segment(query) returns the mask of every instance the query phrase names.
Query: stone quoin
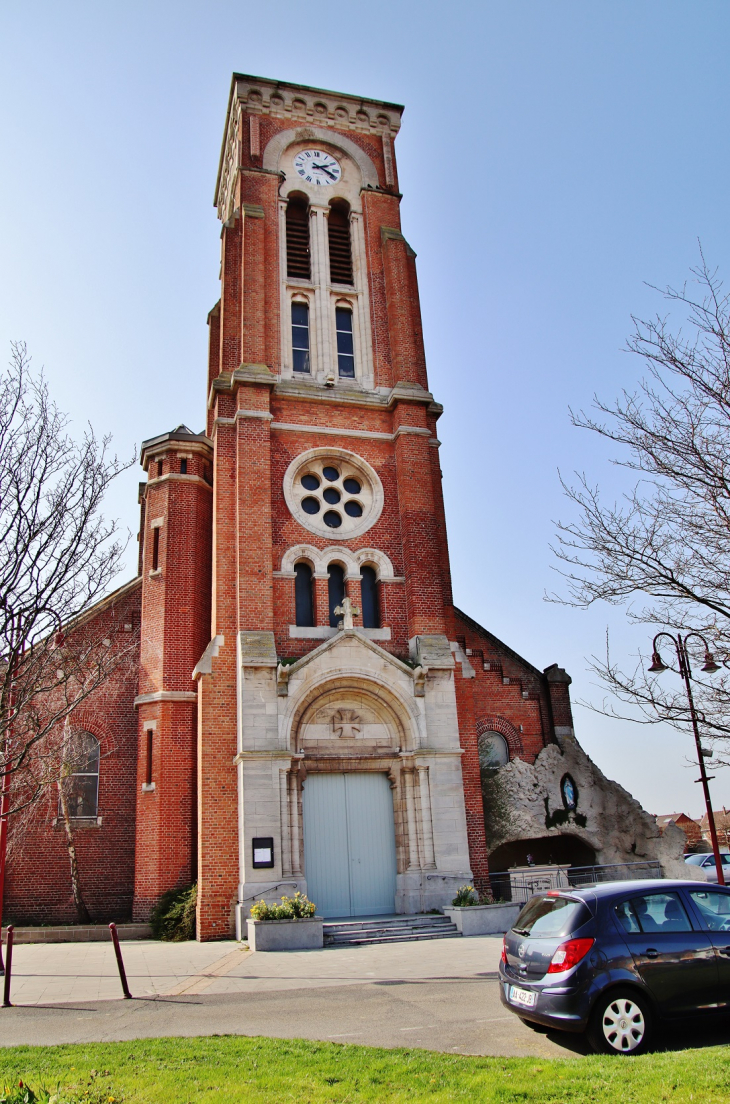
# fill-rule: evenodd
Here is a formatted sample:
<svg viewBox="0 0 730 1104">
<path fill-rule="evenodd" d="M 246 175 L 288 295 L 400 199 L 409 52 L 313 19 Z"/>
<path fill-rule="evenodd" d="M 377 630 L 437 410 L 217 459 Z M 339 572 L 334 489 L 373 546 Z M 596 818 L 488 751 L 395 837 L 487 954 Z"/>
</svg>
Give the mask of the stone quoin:
<svg viewBox="0 0 730 1104">
<path fill-rule="evenodd" d="M 528 861 L 581 863 L 659 858 L 675 874 L 683 840 L 662 837 L 652 817 L 594 768 L 574 737 L 568 676 L 558 665 L 537 669 L 453 605 L 437 434 L 442 408 L 428 389 L 414 250 L 402 234 L 395 144 L 403 110 L 399 105 L 234 73 L 214 198 L 221 224 L 221 295 L 210 314 L 205 431 L 179 426 L 141 444 L 139 575 L 90 613 L 101 618 L 123 604 L 140 633 L 137 677 L 112 680 L 70 722 L 100 743 L 97 804 L 75 820 L 81 886 L 93 919 L 147 918 L 163 892 L 198 882 L 198 939 L 221 939 L 245 932 L 251 903 L 305 891 L 325 917 L 423 912 L 448 905 L 464 882 L 489 891 L 489 872 Z M 5 919 L 52 922 L 74 919 L 67 859 L 50 796 L 10 855 Z M 621 808 L 621 826 L 609 823 L 614 798 Z"/>
</svg>

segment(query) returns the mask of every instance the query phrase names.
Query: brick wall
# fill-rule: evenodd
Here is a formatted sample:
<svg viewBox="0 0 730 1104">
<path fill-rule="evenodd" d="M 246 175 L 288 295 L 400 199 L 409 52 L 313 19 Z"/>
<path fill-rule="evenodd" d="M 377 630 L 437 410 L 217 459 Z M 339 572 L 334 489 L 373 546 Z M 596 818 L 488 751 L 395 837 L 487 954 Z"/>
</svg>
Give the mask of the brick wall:
<svg viewBox="0 0 730 1104">
<path fill-rule="evenodd" d="M 100 742 L 98 813 L 101 824 L 76 821 L 74 834 L 82 892 L 92 919 L 105 922 L 130 918 L 134 878 L 135 824 L 135 782 L 137 767 L 137 718 L 132 704 L 137 690 L 138 669 L 133 657 L 131 662 L 126 662 L 72 714 L 73 727 L 91 732 Z M 29 823 L 24 817 L 20 833 L 14 833 L 12 820 L 3 914 L 3 923 L 66 923 L 78 919 L 72 896 L 68 853 L 63 825 L 55 823 L 58 813 L 57 791 L 53 788 L 41 797 Z M 140 586 L 132 583 L 111 606 L 107 602 L 87 629 L 97 636 L 108 635 L 112 647 L 128 651 L 131 641 L 136 644 L 140 618 Z M 132 637 L 124 626 L 132 626 Z"/>
</svg>

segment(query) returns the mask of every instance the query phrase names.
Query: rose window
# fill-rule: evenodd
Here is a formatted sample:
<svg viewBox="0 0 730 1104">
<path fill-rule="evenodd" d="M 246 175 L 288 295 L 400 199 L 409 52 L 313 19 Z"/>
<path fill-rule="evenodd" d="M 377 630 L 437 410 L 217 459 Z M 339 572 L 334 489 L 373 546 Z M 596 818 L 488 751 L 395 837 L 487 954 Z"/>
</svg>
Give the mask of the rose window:
<svg viewBox="0 0 730 1104">
<path fill-rule="evenodd" d="M 284 494 L 290 511 L 308 530 L 323 536 L 350 539 L 366 531 L 379 518 L 383 501 L 382 485 L 373 468 L 359 457 L 344 450 L 323 448 L 310 450 L 294 460 L 287 471 L 284 482 Z"/>
</svg>

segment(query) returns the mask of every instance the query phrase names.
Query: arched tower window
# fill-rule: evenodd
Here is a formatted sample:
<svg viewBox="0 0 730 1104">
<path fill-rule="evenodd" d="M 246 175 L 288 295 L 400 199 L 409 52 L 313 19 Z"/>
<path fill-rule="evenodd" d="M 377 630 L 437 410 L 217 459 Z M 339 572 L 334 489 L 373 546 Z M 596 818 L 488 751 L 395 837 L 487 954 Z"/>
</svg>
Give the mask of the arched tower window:
<svg viewBox="0 0 730 1104">
<path fill-rule="evenodd" d="M 349 214 L 349 206 L 345 200 L 333 200 L 330 206 L 330 212 L 328 218 L 328 234 L 331 282 L 350 285 L 354 285 Z"/>
<path fill-rule="evenodd" d="M 337 564 L 331 564 L 328 569 L 328 592 L 329 606 L 330 626 L 336 628 L 340 620 L 339 616 L 335 614 L 334 610 L 341 605 L 345 595 L 345 588 L 344 571 L 343 567 Z"/>
<path fill-rule="evenodd" d="M 309 317 L 309 307 L 307 303 L 295 300 L 291 304 L 292 340 L 293 368 L 295 372 L 304 373 L 310 373 L 310 340 Z"/>
<path fill-rule="evenodd" d="M 295 582 L 295 600 L 296 626 L 315 626 L 314 613 L 312 575 L 311 566 L 303 562 L 297 562 L 294 567 L 296 577 Z"/>
<path fill-rule="evenodd" d="M 61 783 L 66 801 L 69 815 L 74 818 L 96 818 L 98 807 L 98 793 L 100 748 L 98 740 L 89 732 L 77 732 L 72 735 L 67 750 L 65 760 L 65 774 Z M 59 815 L 63 814 L 59 802 Z"/>
<path fill-rule="evenodd" d="M 348 307 L 336 306 L 336 329 L 338 364 L 338 373 L 340 377 L 355 378 L 355 366 L 353 336 L 353 327 L 352 310 Z"/>
<path fill-rule="evenodd" d="M 362 617 L 363 626 L 367 628 L 380 628 L 380 608 L 377 578 L 375 568 L 364 565 L 361 569 L 361 595 Z"/>
<path fill-rule="evenodd" d="M 290 197 L 286 209 L 287 276 L 290 278 L 311 279 L 309 229 L 309 217 L 308 204 L 306 198 L 297 194 Z"/>
</svg>

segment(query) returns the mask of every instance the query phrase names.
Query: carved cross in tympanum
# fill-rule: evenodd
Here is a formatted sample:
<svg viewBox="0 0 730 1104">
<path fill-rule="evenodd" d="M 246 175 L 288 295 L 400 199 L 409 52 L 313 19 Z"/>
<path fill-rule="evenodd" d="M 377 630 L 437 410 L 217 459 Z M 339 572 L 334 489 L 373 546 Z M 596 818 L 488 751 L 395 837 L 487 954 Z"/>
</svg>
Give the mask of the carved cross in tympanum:
<svg viewBox="0 0 730 1104">
<path fill-rule="evenodd" d="M 332 720 L 333 731 L 335 735 L 341 738 L 355 738 L 361 731 L 361 718 L 353 709 L 339 709 L 334 714 Z"/>
</svg>

